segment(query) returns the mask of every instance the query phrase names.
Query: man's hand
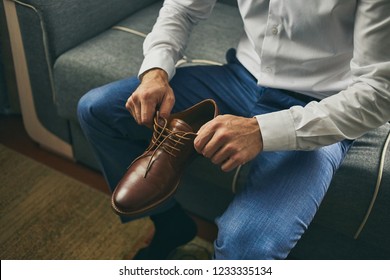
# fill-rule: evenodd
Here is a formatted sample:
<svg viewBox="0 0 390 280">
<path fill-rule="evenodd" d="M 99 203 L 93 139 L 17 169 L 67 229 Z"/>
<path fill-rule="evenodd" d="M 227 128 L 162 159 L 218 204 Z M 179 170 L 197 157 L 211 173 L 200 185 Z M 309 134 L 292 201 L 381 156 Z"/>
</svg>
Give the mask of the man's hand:
<svg viewBox="0 0 390 280">
<path fill-rule="evenodd" d="M 263 147 L 261 134 L 259 126 L 255 118 L 247 118 L 230 115 L 221 115 L 203 125 L 198 131 L 198 135 L 195 139 L 194 144 L 196 151 L 208 158 L 215 164 L 221 165 L 221 169 L 224 171 L 230 171 L 236 167 L 251 160 L 261 152 Z"/>
<path fill-rule="evenodd" d="M 174 93 L 171 87 L 169 86 L 167 73 L 163 70 L 158 68 L 153 68 L 142 75 L 141 83 L 134 93 L 129 97 L 126 103 L 126 107 L 130 112 L 138 124 L 152 127 L 153 123 L 153 118 L 157 109 L 160 111 L 160 115 L 165 118 L 169 116 L 175 101 Z"/>
</svg>

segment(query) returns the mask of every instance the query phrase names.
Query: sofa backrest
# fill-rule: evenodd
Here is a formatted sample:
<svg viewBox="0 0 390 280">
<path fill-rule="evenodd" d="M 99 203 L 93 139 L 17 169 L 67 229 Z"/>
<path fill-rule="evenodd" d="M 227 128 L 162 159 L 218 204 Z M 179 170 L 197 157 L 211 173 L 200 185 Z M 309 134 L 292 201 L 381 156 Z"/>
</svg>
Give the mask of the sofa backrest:
<svg viewBox="0 0 390 280">
<path fill-rule="evenodd" d="M 237 6 L 238 4 L 237 5 L 237 0 L 218 0 L 218 2 L 226 4 L 233 6 Z"/>
<path fill-rule="evenodd" d="M 17 7 L 18 14 L 19 18 L 24 16 L 28 18 L 33 13 L 41 19 L 47 36 L 51 55 L 55 58 L 67 50 L 92 37 L 109 28 L 114 24 L 142 8 L 158 0 L 68 0 L 21 0 Z"/>
</svg>

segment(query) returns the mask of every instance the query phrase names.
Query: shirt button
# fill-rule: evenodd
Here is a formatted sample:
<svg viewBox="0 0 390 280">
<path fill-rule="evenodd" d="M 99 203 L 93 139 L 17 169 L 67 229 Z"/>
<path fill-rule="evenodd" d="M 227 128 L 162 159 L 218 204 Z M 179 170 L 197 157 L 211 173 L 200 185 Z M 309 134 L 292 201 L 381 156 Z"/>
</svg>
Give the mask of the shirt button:
<svg viewBox="0 0 390 280">
<path fill-rule="evenodd" d="M 271 73 L 272 72 L 272 68 L 270 67 L 265 67 L 264 70 L 265 73 Z"/>
<path fill-rule="evenodd" d="M 278 34 L 278 30 L 277 25 L 274 25 L 271 30 L 271 31 L 273 35 L 277 35 Z"/>
</svg>

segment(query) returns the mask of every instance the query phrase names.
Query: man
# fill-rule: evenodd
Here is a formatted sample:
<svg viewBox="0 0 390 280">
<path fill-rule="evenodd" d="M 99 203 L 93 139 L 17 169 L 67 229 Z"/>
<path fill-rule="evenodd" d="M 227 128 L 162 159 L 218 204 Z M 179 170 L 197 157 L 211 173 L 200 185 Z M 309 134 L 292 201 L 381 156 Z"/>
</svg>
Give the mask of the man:
<svg viewBox="0 0 390 280">
<path fill-rule="evenodd" d="M 229 171 L 241 164 L 252 161 L 252 167 L 245 186 L 236 196 L 223 215 L 216 220 L 219 231 L 215 246 L 215 259 L 284 259 L 310 224 L 327 190 L 333 175 L 343 160 L 354 139 L 390 120 L 390 2 L 386 0 L 336 0 L 320 1 L 238 0 L 238 6 L 243 19 L 245 32 L 237 47 L 237 52 L 230 50 L 227 54 L 227 64 L 222 66 L 200 66 L 175 69 L 174 65 L 181 57 L 193 24 L 209 16 L 216 1 L 198 0 L 166 0 L 152 31 L 147 37 L 144 44 L 145 58 L 137 78 L 125 79 L 91 91 L 79 103 L 79 118 L 86 135 L 94 147 L 110 187 L 114 189 L 129 163 L 145 149 L 140 136 L 152 122 L 157 109 L 164 118 L 172 112 L 181 111 L 206 98 L 215 99 L 222 114 L 200 128 L 194 141 L 195 150 L 220 166 L 223 171 Z M 194 237 L 197 228 L 179 206 L 175 206 L 167 210 L 150 214 L 157 231 L 150 246 L 138 254 L 139 258 L 165 258 L 172 249 L 187 242 Z"/>
</svg>

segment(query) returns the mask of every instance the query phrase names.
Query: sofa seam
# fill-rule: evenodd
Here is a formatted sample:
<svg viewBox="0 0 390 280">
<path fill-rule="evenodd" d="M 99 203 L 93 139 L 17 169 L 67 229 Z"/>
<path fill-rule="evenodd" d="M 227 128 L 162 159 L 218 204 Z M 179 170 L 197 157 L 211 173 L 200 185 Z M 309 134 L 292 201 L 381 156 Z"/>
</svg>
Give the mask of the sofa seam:
<svg viewBox="0 0 390 280">
<path fill-rule="evenodd" d="M 134 29 L 126 27 L 124 26 L 116 25 L 111 28 L 111 29 L 116 30 L 117 30 L 133 34 L 134 35 L 136 35 L 140 37 L 146 38 L 147 34 L 140 31 L 138 31 Z"/>
<path fill-rule="evenodd" d="M 366 224 L 368 220 L 375 205 L 381 185 L 383 173 L 384 171 L 384 164 L 386 156 L 390 141 L 390 131 L 389 131 L 384 143 L 382 147 L 381 156 L 379 163 L 379 165 L 376 184 L 372 198 L 366 213 L 359 227 L 354 236 L 354 240 L 358 239 Z"/>
<path fill-rule="evenodd" d="M 178 60 L 175 66 L 176 67 L 189 63 L 199 64 L 210 65 L 216 65 L 220 66 L 223 64 L 218 62 L 210 60 L 204 59 L 191 59 L 184 55 L 180 60 Z M 111 29 L 125 32 L 144 38 L 148 37 L 147 36 L 147 34 L 138 30 L 123 26 L 119 25 L 115 25 Z"/>
<path fill-rule="evenodd" d="M 50 85 L 52 92 L 52 98 L 55 105 L 56 103 L 56 93 L 54 83 L 54 77 L 52 69 L 52 64 L 49 53 L 48 41 L 47 34 L 43 18 L 39 10 L 34 6 L 23 2 L 18 0 L 10 0 L 20 5 L 28 8 L 34 11 L 38 17 L 39 18 L 42 36 L 42 40 L 45 56 L 45 58 L 48 70 Z"/>
</svg>

